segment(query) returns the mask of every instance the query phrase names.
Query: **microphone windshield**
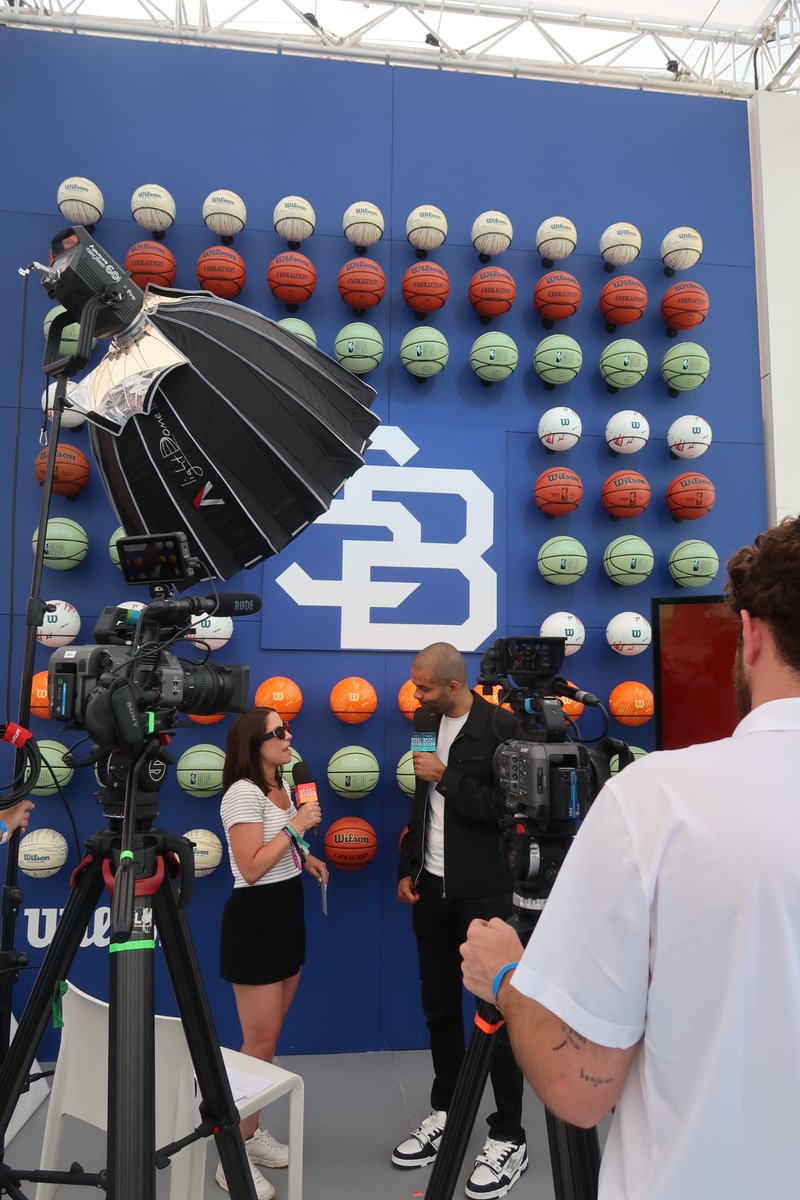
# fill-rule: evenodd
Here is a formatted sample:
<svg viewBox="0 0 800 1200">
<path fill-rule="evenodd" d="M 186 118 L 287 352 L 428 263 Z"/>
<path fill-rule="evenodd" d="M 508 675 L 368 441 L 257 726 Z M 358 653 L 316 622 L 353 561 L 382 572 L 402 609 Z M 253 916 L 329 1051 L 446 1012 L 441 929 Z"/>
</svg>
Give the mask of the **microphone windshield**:
<svg viewBox="0 0 800 1200">
<path fill-rule="evenodd" d="M 422 706 L 414 710 L 412 716 L 414 729 L 419 732 L 433 732 L 435 728 L 435 724 L 433 715 L 430 710 Z"/>
<path fill-rule="evenodd" d="M 292 778 L 295 786 L 313 783 L 313 774 L 308 764 L 304 761 L 300 761 L 293 767 L 292 774 Z"/>
</svg>

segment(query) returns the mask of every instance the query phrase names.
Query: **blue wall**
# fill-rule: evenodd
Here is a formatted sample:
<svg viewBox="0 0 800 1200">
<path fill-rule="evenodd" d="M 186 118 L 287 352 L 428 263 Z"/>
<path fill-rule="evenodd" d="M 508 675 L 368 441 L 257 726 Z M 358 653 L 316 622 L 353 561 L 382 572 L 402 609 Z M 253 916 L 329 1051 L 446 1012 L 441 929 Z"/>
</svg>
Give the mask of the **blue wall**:
<svg viewBox="0 0 800 1200">
<path fill-rule="evenodd" d="M 741 103 L 98 39 L 0 30 L 0 98 L 8 118 L 0 131 L 0 157 L 5 173 L 0 251 L 0 401 L 4 431 L 0 462 L 6 481 L 12 470 L 21 286 L 16 267 L 44 256 L 62 222 L 55 205 L 56 186 L 68 175 L 87 175 L 102 187 L 107 208 L 94 236 L 119 260 L 143 233 L 129 215 L 129 195 L 144 182 L 160 182 L 176 197 L 178 218 L 166 239 L 179 264 L 177 286 L 193 287 L 196 256 L 214 241 L 201 222 L 202 199 L 214 188 L 229 187 L 246 198 L 250 221 L 234 246 L 249 266 L 242 302 L 277 319 L 287 314 L 265 288 L 266 265 L 284 245 L 270 227 L 273 206 L 285 194 L 305 195 L 317 209 L 317 231 L 303 247 L 318 268 L 318 290 L 301 312 L 330 353 L 337 330 L 353 318 L 337 296 L 336 275 L 353 250 L 340 232 L 343 209 L 360 198 L 380 205 L 387 233 L 373 252 L 387 274 L 387 298 L 367 316 L 382 332 L 387 353 L 369 381 L 378 389 L 376 411 L 395 432 L 368 456 L 359 501 L 347 500 L 277 558 L 234 581 L 233 588 L 264 592 L 264 614 L 240 621 L 217 661 L 249 663 L 253 685 L 276 673 L 291 676 L 304 691 L 304 707 L 294 726 L 296 745 L 322 781 L 332 752 L 350 742 L 372 748 L 382 765 L 381 783 L 366 799 L 346 802 L 320 783 L 325 826 L 342 815 L 363 815 L 379 832 L 379 856 L 361 873 L 333 873 L 326 921 L 309 887 L 309 961 L 280 1049 L 299 1053 L 424 1045 L 409 913 L 395 902 L 396 843 L 410 809 L 393 776 L 412 729 L 395 702 L 416 648 L 444 635 L 465 647 L 474 676 L 483 646 L 496 635 L 536 632 L 548 612 L 569 609 L 587 625 L 586 646 L 568 662 L 569 677 L 604 697 L 624 678 L 652 683 L 650 654 L 623 660 L 605 645 L 605 624 L 620 609 L 648 613 L 651 596 L 678 594 L 666 568 L 669 550 L 684 537 L 704 537 L 725 557 L 766 524 L 746 108 Z M 713 370 L 702 390 L 670 400 L 658 368 L 668 344 L 657 306 L 667 286 L 658 253 L 662 236 L 681 223 L 700 229 L 706 252 L 691 277 L 709 290 L 712 314 L 695 336 L 710 352 Z M 643 233 L 643 254 L 630 269 L 649 289 L 649 311 L 629 332 L 650 352 L 650 371 L 639 387 L 610 397 L 595 366 L 608 335 L 596 299 L 607 280 L 596 246 L 603 228 L 620 219 L 633 221 Z M 436 203 L 448 216 L 450 236 L 435 258 L 451 275 L 451 299 L 430 322 L 447 335 L 452 356 L 442 376 L 419 386 L 399 364 L 399 343 L 415 322 L 400 294 L 400 279 L 415 257 L 405 238 L 405 216 L 420 203 Z M 547 393 L 532 367 L 533 348 L 545 334 L 530 299 L 542 269 L 533 244 L 538 223 L 552 214 L 567 214 L 579 228 L 579 249 L 563 265 L 583 286 L 583 307 L 563 328 L 583 345 L 584 369 L 572 385 Z M 510 313 L 490 326 L 512 335 L 521 350 L 520 366 L 507 382 L 484 389 L 469 369 L 469 347 L 485 328 L 467 303 L 467 284 L 480 264 L 468 236 L 475 216 L 489 207 L 505 211 L 514 223 L 514 245 L 496 262 L 515 275 L 519 299 Z M 12 670 L 16 694 L 39 489 L 32 474 L 40 423 L 42 320 L 51 303 L 35 284 L 29 302 L 16 532 Z M 72 573 L 45 572 L 44 597 L 68 599 L 81 611 L 85 643 L 101 608 L 132 596 L 108 558 L 107 540 L 118 523 L 95 474 L 76 502 L 55 498 L 52 513 L 79 520 L 91 539 L 87 560 Z M 189 917 L 222 1041 L 236 1045 L 238 1032 L 230 989 L 217 978 L 216 932 L 229 881 L 226 866 L 198 882 Z M 657 552 L 650 581 L 632 589 L 612 588 L 601 567 L 604 545 L 622 532 L 642 534 Z M 574 467 L 584 481 L 585 499 L 576 514 L 550 521 L 532 504 L 532 481 L 551 463 Z M 589 551 L 589 568 L 579 584 L 561 589 L 543 582 L 535 563 L 540 543 L 561 532 L 580 537 Z M 717 507 L 701 522 L 675 525 L 662 500 L 669 479 L 693 466 L 713 478 Z M 598 500 L 603 479 L 625 465 L 645 472 L 655 495 L 646 514 L 613 523 Z M 349 727 L 333 718 L 326 699 L 334 682 L 351 673 L 366 676 L 379 692 L 378 711 L 366 724 Z M 177 833 L 201 825 L 220 831 L 217 799 L 191 800 L 171 775 L 161 792 L 161 824 Z M 701 413 L 714 427 L 714 446 L 696 464 L 671 461 L 664 436 L 677 415 Z M 584 436 L 573 452 L 549 459 L 535 437 L 540 414 L 557 403 L 579 410 Z M 633 459 L 610 459 L 602 434 L 609 415 L 630 406 L 646 413 L 651 442 Z M 18 945 L 65 901 L 67 870 L 48 880 L 25 879 Z M 82 837 L 102 825 L 90 773 L 67 788 Z M 294 562 L 327 586 L 313 607 L 301 606 L 277 580 Z M 77 984 L 104 993 L 106 952 L 88 945 L 74 964 Z M 223 742 L 230 721 L 177 733 L 176 754 L 198 741 Z M 40 799 L 34 822 L 69 832 L 59 799 Z M 368 592 L 378 582 L 419 584 L 396 608 Z M 61 737 L 56 725 L 32 718 L 36 737 Z M 64 440 L 88 449 L 86 429 L 65 432 Z M 645 725 L 629 739 L 650 749 L 652 730 Z M 173 1010 L 162 971 L 158 1006 Z M 9 603 L 0 595 L 3 635 L 9 630 Z M 3 564 L 11 559 L 8 522 L 3 527 Z M 17 1008 L 29 985 L 27 974 L 14 994 Z M 453 562 L 476 577 L 474 593 Z M 49 656 L 37 647 L 37 670 Z M 454 631 L 470 617 L 469 635 Z M 45 951 L 29 947 L 34 964 Z"/>
</svg>

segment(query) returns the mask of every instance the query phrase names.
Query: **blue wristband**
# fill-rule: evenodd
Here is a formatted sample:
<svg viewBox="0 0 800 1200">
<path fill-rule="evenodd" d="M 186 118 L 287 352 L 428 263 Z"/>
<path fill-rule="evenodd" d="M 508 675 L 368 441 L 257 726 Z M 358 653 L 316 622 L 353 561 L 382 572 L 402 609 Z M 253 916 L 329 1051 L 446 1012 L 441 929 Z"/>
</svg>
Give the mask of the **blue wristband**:
<svg viewBox="0 0 800 1200">
<path fill-rule="evenodd" d="M 3 844 L 10 839 L 10 834 L 8 829 L 4 822 L 0 819 L 0 844 Z"/>
<path fill-rule="evenodd" d="M 508 963 L 501 967 L 495 976 L 491 987 L 494 1006 L 497 1007 L 498 992 L 504 978 L 508 972 L 513 970 L 519 965 L 518 961 Z"/>
</svg>

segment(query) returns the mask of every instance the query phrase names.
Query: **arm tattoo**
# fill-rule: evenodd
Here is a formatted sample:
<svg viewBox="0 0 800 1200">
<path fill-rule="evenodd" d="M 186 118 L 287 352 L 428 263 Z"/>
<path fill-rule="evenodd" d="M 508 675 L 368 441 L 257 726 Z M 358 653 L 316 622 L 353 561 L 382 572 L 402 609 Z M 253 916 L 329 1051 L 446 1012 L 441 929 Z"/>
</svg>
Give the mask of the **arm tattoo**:
<svg viewBox="0 0 800 1200">
<path fill-rule="evenodd" d="M 561 1028 L 564 1034 L 563 1040 L 559 1043 L 553 1046 L 553 1051 L 556 1052 L 568 1047 L 574 1050 L 579 1050 L 584 1049 L 587 1039 L 581 1035 L 577 1034 L 572 1028 L 561 1022 Z"/>
</svg>

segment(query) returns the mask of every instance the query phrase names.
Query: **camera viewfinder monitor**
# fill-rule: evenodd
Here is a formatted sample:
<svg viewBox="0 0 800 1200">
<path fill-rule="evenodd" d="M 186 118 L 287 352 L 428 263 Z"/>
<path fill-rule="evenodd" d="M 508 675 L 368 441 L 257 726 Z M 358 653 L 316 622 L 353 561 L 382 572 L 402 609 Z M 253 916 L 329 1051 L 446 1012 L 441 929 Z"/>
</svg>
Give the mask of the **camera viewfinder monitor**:
<svg viewBox="0 0 800 1200">
<path fill-rule="evenodd" d="M 733 682 L 733 667 L 741 619 L 730 609 L 723 596 L 687 596 L 676 598 L 656 598 L 652 600 L 655 742 L 657 749 L 670 750 L 729 737 L 738 723 Z"/>
</svg>

